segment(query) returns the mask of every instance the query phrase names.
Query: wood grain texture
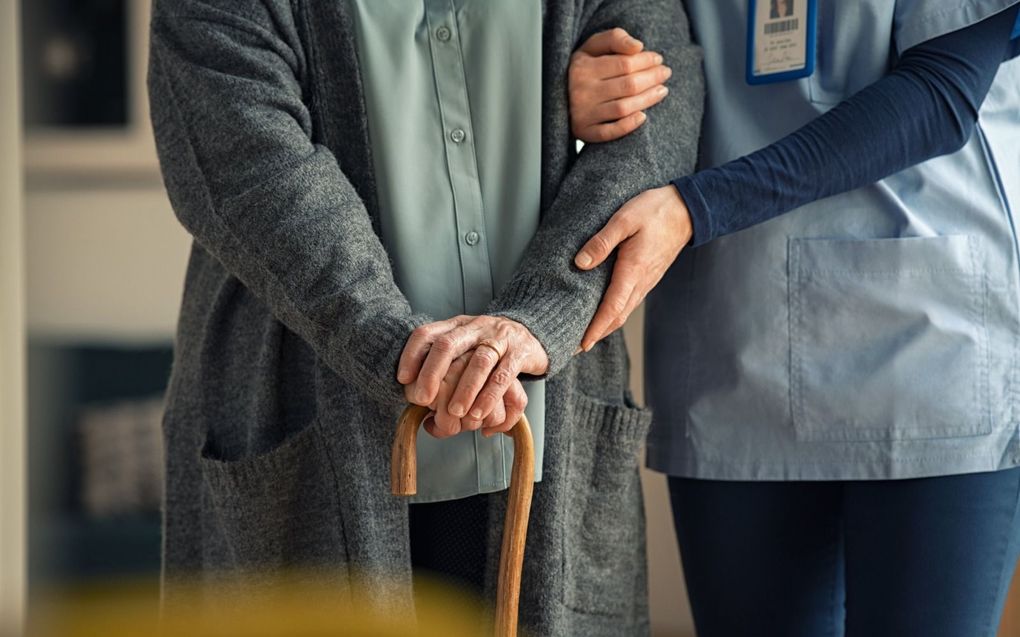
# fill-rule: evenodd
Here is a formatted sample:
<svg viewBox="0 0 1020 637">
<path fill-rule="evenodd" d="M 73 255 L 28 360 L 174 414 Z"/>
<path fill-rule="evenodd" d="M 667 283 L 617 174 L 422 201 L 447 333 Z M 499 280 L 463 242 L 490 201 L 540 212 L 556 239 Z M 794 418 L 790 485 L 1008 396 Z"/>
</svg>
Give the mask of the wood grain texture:
<svg viewBox="0 0 1020 637">
<path fill-rule="evenodd" d="M 497 595 L 495 626 L 495 637 L 513 637 L 517 635 L 518 614 L 523 562 L 534 482 L 534 444 L 530 424 L 524 415 L 509 434 L 514 442 L 514 457 L 501 550 Z M 430 409 L 410 404 L 403 412 L 398 422 L 391 458 L 391 490 L 394 495 L 407 496 L 415 494 L 417 473 L 416 442 L 420 426 Z"/>
<path fill-rule="evenodd" d="M 1020 637 L 1020 572 L 1014 577 L 1010 591 L 1007 598 L 1002 619 L 999 630 L 998 637 Z"/>
</svg>

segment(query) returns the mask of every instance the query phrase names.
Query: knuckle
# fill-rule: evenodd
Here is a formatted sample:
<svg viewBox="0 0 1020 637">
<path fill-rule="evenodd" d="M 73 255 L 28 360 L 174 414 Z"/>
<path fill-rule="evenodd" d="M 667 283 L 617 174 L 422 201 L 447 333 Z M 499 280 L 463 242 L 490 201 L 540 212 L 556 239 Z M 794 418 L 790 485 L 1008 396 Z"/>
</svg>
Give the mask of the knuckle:
<svg viewBox="0 0 1020 637">
<path fill-rule="evenodd" d="M 608 239 L 605 234 L 600 232 L 592 238 L 592 245 L 597 253 L 602 254 L 606 254 L 611 251 L 612 247 Z"/>
<path fill-rule="evenodd" d="M 504 368 L 499 368 L 493 372 L 492 377 L 495 384 L 500 387 L 507 386 L 511 383 L 514 378 L 510 371 Z"/>
<path fill-rule="evenodd" d="M 437 338 L 433 346 L 434 349 L 441 353 L 448 353 L 453 351 L 456 346 L 456 338 L 448 334 L 445 334 Z"/>
<path fill-rule="evenodd" d="M 475 350 L 474 359 L 476 361 L 483 366 L 490 367 L 494 365 L 498 362 L 498 357 L 495 351 L 490 347 L 480 347 Z"/>
<path fill-rule="evenodd" d="M 626 310 L 626 299 L 621 296 L 616 296 L 609 300 L 608 305 L 610 309 L 617 317 L 614 321 L 619 320 L 619 316 Z"/>
<path fill-rule="evenodd" d="M 495 390 L 490 388 L 482 391 L 480 395 L 480 399 L 489 404 L 498 404 L 498 403 L 502 397 L 499 392 Z"/>
<path fill-rule="evenodd" d="M 613 102 L 608 108 L 610 118 L 617 119 L 622 118 L 630 114 L 630 109 L 625 101 L 621 100 Z"/>
<path fill-rule="evenodd" d="M 634 95 L 638 93 L 640 88 L 640 83 L 639 79 L 633 76 L 626 76 L 621 81 L 621 87 L 624 93 L 628 95 Z"/>
<path fill-rule="evenodd" d="M 616 27 L 611 29 L 609 33 L 612 38 L 616 40 L 622 40 L 629 37 L 629 35 L 626 30 L 620 27 Z"/>
</svg>

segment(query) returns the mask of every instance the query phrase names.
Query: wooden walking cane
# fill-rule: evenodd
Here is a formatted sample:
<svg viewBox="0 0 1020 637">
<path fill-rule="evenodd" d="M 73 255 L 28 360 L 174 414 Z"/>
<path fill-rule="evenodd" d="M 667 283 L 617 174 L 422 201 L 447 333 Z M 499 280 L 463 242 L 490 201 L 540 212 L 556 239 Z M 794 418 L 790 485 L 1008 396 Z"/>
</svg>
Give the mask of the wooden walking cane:
<svg viewBox="0 0 1020 637">
<path fill-rule="evenodd" d="M 497 595 L 495 637 L 515 637 L 517 633 L 518 611 L 524 552 L 534 483 L 534 446 L 530 425 L 523 414 L 510 433 L 514 443 L 514 457 L 501 550 Z M 426 407 L 410 405 L 401 414 L 392 451 L 391 470 L 391 489 L 394 495 L 406 496 L 415 494 L 417 471 L 416 444 L 419 427 L 431 411 Z"/>
</svg>

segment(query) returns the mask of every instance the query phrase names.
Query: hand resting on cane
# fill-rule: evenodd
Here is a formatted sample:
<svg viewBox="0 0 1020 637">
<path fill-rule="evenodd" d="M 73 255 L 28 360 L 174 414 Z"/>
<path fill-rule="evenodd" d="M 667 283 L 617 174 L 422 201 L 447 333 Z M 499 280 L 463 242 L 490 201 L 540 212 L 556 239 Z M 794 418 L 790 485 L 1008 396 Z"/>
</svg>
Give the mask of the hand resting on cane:
<svg viewBox="0 0 1020 637">
<path fill-rule="evenodd" d="M 454 435 L 464 430 L 472 431 L 482 427 L 487 435 L 507 432 L 517 423 L 527 404 L 527 398 L 518 376 L 522 374 L 541 375 L 548 370 L 548 358 L 542 344 L 521 324 L 503 317 L 485 316 L 459 316 L 418 327 L 407 341 L 399 362 L 397 378 L 404 387 L 408 402 L 430 407 L 435 415 L 424 423 L 428 433 L 440 438 Z"/>
</svg>

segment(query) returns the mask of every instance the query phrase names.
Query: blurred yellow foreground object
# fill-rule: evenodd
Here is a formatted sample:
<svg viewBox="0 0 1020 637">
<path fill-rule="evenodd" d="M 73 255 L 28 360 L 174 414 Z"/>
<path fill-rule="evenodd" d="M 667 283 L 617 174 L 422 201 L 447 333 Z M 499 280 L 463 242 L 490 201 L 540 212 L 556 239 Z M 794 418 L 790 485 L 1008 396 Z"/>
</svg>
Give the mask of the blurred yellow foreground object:
<svg viewBox="0 0 1020 637">
<path fill-rule="evenodd" d="M 276 578 L 271 585 L 263 580 L 234 580 L 175 596 L 172 607 L 168 606 L 161 617 L 158 593 L 152 586 L 108 585 L 49 595 L 32 600 L 29 621 L 29 637 L 282 637 L 405 637 L 411 635 L 426 637 L 474 637 L 491 631 L 492 617 L 475 597 L 434 582 L 416 587 L 415 611 L 381 610 L 356 601 L 358 593 L 306 583 L 310 578 Z"/>
</svg>

